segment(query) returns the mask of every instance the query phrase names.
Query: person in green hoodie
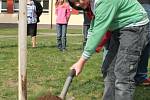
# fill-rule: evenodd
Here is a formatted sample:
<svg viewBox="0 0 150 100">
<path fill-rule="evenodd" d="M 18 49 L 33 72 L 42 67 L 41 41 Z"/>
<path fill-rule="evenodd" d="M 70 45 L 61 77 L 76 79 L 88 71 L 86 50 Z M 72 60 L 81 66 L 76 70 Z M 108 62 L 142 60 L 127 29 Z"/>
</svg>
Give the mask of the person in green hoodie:
<svg viewBox="0 0 150 100">
<path fill-rule="evenodd" d="M 112 32 L 111 35 L 109 50 L 104 61 L 103 68 L 107 68 L 105 70 L 107 74 L 104 78 L 104 82 L 105 86 L 102 100 L 133 100 L 133 96 L 135 88 L 135 83 L 134 78 L 136 73 L 137 67 L 138 62 L 142 51 L 144 47 L 148 44 L 148 34 L 149 20 L 146 12 L 139 2 L 136 0 L 68 0 L 70 5 L 71 6 L 75 9 L 80 10 L 86 10 L 89 4 L 90 4 L 94 17 L 91 22 L 90 28 L 88 32 L 89 36 L 86 45 L 82 54 L 78 61 L 74 64 L 72 65 L 71 69 L 75 69 L 76 73 L 76 76 L 80 74 L 83 69 L 86 62 L 92 55 L 95 51 L 96 48 L 102 39 L 102 38 L 108 29 Z"/>
</svg>

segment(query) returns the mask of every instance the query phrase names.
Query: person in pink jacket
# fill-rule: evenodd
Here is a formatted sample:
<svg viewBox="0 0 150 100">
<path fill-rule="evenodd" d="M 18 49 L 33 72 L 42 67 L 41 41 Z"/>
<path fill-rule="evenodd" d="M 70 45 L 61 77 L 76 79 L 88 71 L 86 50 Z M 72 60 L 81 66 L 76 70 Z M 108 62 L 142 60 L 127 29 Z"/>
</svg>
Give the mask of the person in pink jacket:
<svg viewBox="0 0 150 100">
<path fill-rule="evenodd" d="M 55 6 L 56 12 L 55 10 L 56 16 L 56 24 L 57 38 L 57 46 L 60 51 L 65 51 L 66 49 L 66 44 L 67 40 L 66 42 L 67 38 L 66 40 L 67 27 L 70 16 L 70 8 L 69 4 L 64 1 L 66 0 L 57 0 L 55 4 Z"/>
</svg>

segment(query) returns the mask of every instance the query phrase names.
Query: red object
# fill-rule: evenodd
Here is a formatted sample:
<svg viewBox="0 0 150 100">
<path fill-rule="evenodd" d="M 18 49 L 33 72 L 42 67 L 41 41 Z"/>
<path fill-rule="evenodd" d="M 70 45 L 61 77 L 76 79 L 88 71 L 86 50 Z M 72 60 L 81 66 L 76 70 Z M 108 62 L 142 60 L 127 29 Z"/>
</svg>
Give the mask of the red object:
<svg viewBox="0 0 150 100">
<path fill-rule="evenodd" d="M 102 48 L 108 40 L 108 38 L 109 40 L 111 36 L 111 32 L 107 31 L 109 32 L 106 32 L 106 33 L 103 37 L 101 42 L 99 44 L 96 49 L 96 52 L 99 53 Z"/>
<path fill-rule="evenodd" d="M 13 2 L 14 4 L 13 0 L 7 0 L 7 13 L 13 13 Z"/>
<path fill-rule="evenodd" d="M 72 8 L 72 12 L 70 13 L 77 15 L 79 14 L 79 11 Z"/>
<path fill-rule="evenodd" d="M 150 78 L 148 78 L 144 80 L 142 84 L 145 86 L 150 86 Z"/>
<path fill-rule="evenodd" d="M 94 16 L 90 6 L 89 4 L 88 9 L 87 13 L 86 13 L 90 20 L 92 20 L 92 19 Z"/>
</svg>

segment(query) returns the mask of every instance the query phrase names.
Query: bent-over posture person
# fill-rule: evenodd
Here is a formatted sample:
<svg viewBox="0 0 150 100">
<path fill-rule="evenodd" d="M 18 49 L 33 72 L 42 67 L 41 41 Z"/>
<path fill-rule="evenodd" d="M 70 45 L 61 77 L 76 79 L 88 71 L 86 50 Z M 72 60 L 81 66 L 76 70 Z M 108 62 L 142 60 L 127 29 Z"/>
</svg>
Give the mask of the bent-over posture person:
<svg viewBox="0 0 150 100">
<path fill-rule="evenodd" d="M 86 62 L 92 55 L 94 53 L 97 46 L 108 29 L 111 31 L 111 36 L 109 49 L 108 53 L 105 58 L 103 66 L 107 68 L 105 71 L 107 72 L 106 76 L 104 80 L 105 87 L 104 89 L 103 100 L 133 100 L 133 96 L 135 88 L 135 83 L 134 78 L 136 73 L 137 67 L 138 62 L 142 51 L 144 47 L 148 44 L 148 34 L 149 20 L 146 12 L 139 2 L 136 0 L 68 0 L 71 6 L 75 9 L 82 10 L 86 10 L 89 4 L 90 4 L 94 15 L 94 19 L 91 22 L 90 28 L 88 34 L 90 35 L 87 41 L 86 45 L 82 54 L 80 58 L 76 63 L 72 65 L 71 69 L 75 69 L 76 71 L 76 75 L 79 75 L 83 69 Z"/>
</svg>

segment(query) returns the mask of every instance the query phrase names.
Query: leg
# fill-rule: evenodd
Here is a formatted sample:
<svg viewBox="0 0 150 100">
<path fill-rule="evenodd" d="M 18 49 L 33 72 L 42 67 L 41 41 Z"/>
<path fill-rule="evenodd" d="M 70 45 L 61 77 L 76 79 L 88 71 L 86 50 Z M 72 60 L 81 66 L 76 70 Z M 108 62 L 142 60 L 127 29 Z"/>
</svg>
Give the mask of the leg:
<svg viewBox="0 0 150 100">
<path fill-rule="evenodd" d="M 27 36 L 30 36 L 30 24 L 27 24 Z"/>
<path fill-rule="evenodd" d="M 90 25 L 83 25 L 83 49 L 86 44 L 88 32 L 88 30 L 90 27 Z"/>
<path fill-rule="evenodd" d="M 136 74 L 137 66 L 141 53 L 144 47 L 147 45 L 148 41 L 148 33 L 147 28 L 148 30 L 148 25 L 142 25 L 144 26 L 134 27 L 124 28 L 118 31 L 119 35 L 118 34 L 120 44 L 119 47 L 117 55 L 117 57 L 114 72 L 116 77 L 115 84 L 115 100 L 133 100 L 133 94 L 135 89 L 135 85 L 134 78 Z"/>
<path fill-rule="evenodd" d="M 37 23 L 33 24 L 28 24 L 27 26 L 27 30 L 28 36 L 30 34 L 32 41 L 32 47 L 36 47 L 36 42 L 37 28 Z"/>
<path fill-rule="evenodd" d="M 58 49 L 62 49 L 62 44 L 61 40 L 62 32 L 62 26 L 59 24 L 56 25 L 57 37 L 57 47 Z"/>
<path fill-rule="evenodd" d="M 109 49 L 110 40 L 111 39 L 107 40 L 106 44 L 104 45 L 103 54 L 103 62 L 105 58 Z"/>
<path fill-rule="evenodd" d="M 33 48 L 36 47 L 36 36 L 32 36 L 32 46 Z"/>
<path fill-rule="evenodd" d="M 65 50 L 66 48 L 66 44 L 67 40 L 66 36 L 67 30 L 67 24 L 63 24 L 62 27 L 62 39 L 61 37 L 62 43 L 62 49 Z"/>
<path fill-rule="evenodd" d="M 108 52 L 108 51 L 104 45 L 103 50 L 103 62 L 105 58 Z"/>
<path fill-rule="evenodd" d="M 135 81 L 137 84 L 142 83 L 148 76 L 147 75 L 148 69 L 147 71 L 148 61 L 149 55 L 150 43 L 148 43 L 148 44 L 144 49 L 140 58 L 140 62 L 138 63 L 138 67 L 136 76 L 135 77 Z"/>
<path fill-rule="evenodd" d="M 108 69 L 110 66 L 117 53 L 117 52 L 119 45 L 119 41 L 118 41 L 115 33 L 113 33 L 110 40 L 109 41 L 109 47 L 107 47 L 108 51 L 103 62 L 103 64 L 101 68 L 102 74 L 103 72 L 103 77 L 105 78 L 108 72 Z"/>
<path fill-rule="evenodd" d="M 103 75 L 104 79 L 104 83 L 105 87 L 104 89 L 103 100 L 115 100 L 115 87 L 114 89 L 115 85 L 115 81 L 114 68 L 115 63 L 116 59 L 117 49 L 118 51 L 119 42 L 116 38 L 116 35 L 114 34 L 112 34 L 110 41 L 109 49 L 107 54 L 104 60 L 102 67 L 102 70 L 101 68 Z"/>
<path fill-rule="evenodd" d="M 36 47 L 37 42 L 36 41 L 37 29 L 37 24 L 36 22 L 33 26 L 34 32 L 33 30 L 32 41 L 32 47 Z"/>
</svg>

